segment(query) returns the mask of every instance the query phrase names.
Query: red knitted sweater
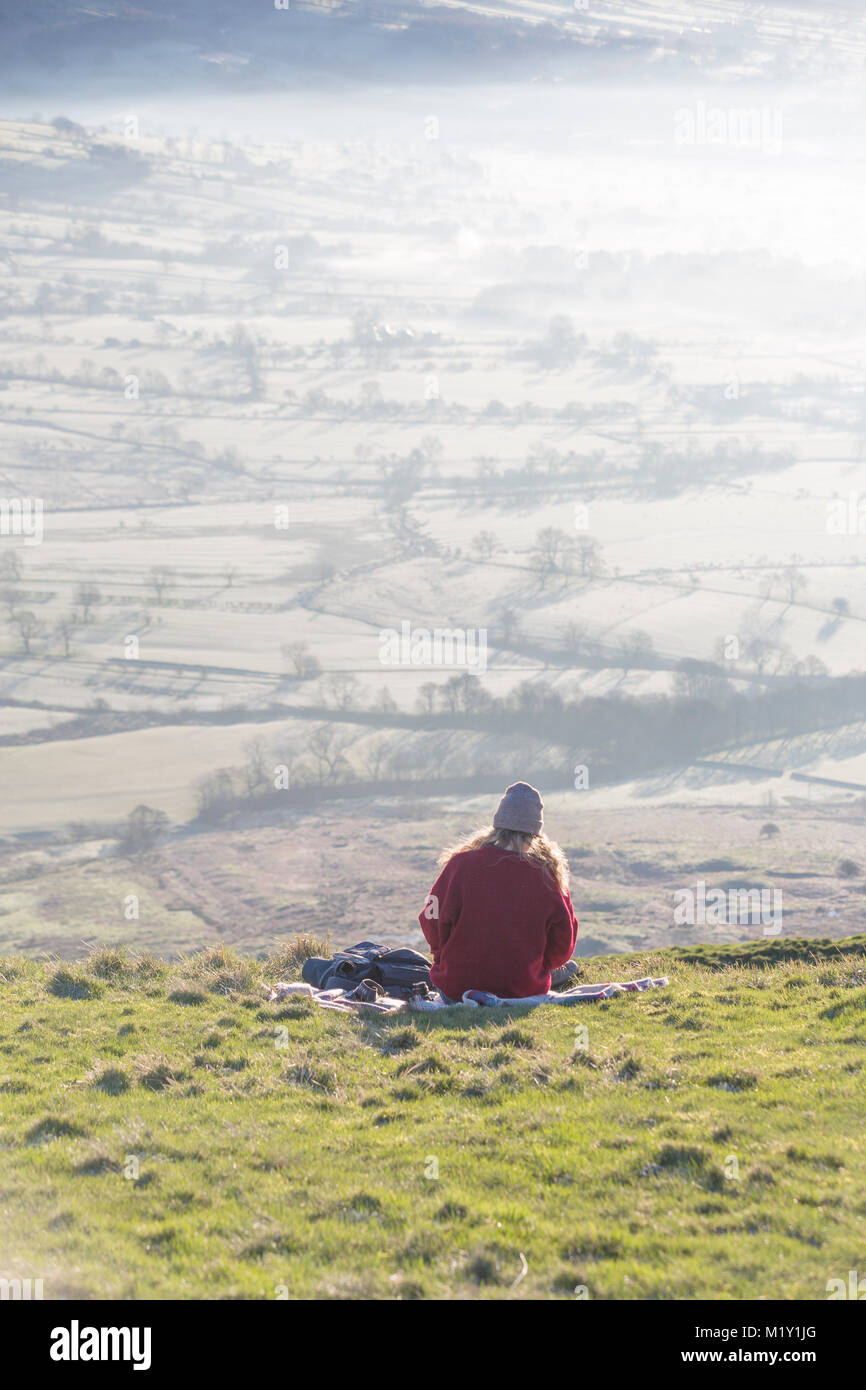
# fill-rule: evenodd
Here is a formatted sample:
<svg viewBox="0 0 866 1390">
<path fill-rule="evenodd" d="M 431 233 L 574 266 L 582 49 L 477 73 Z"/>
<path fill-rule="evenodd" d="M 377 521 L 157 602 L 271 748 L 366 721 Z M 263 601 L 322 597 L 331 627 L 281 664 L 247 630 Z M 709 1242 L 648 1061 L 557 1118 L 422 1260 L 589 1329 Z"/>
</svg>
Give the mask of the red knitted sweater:
<svg viewBox="0 0 866 1390">
<path fill-rule="evenodd" d="M 532 996 L 550 990 L 551 970 L 571 959 L 579 929 L 568 892 L 563 895 L 554 879 L 537 865 L 513 852 L 487 846 L 455 855 L 439 875 L 418 918 L 433 955 L 432 983 L 451 999 L 459 1000 L 466 989 L 483 989 L 508 998 Z"/>
</svg>

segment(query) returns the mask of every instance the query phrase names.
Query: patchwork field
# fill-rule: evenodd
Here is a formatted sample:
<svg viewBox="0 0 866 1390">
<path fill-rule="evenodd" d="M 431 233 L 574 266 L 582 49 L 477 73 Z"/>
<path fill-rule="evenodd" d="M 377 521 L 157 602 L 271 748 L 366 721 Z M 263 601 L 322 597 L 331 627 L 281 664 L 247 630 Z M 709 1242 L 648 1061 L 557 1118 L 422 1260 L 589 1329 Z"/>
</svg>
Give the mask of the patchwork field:
<svg viewBox="0 0 866 1390">
<path fill-rule="evenodd" d="M 866 291 L 857 186 L 864 24 L 848 10 L 746 7 L 742 25 L 717 4 L 580 9 L 544 5 L 399 7 L 392 24 L 343 4 L 223 17 L 224 52 L 206 52 L 192 85 L 178 77 L 206 37 L 194 12 L 154 13 L 134 52 L 121 41 L 91 70 L 93 31 L 67 20 L 49 110 L 28 56 L 37 40 L 55 52 L 55 13 L 20 18 L 0 141 L 0 432 L 0 943 L 70 956 L 94 939 L 119 939 L 171 953 L 222 938 L 256 953 L 286 928 L 408 940 L 441 844 L 488 815 L 495 787 L 526 776 L 543 786 L 555 835 L 571 849 L 587 939 L 617 950 L 669 943 L 671 898 L 713 859 L 753 889 L 784 890 L 786 929 L 845 932 L 859 921 L 860 809 L 866 785 L 862 322 Z M 388 656 L 386 637 L 404 631 L 457 636 L 443 654 Z M 492 65 L 462 86 L 467 42 Z M 708 104 L 724 118 L 721 139 L 700 134 Z M 367 66 L 346 58 L 362 37 Z"/>
</svg>

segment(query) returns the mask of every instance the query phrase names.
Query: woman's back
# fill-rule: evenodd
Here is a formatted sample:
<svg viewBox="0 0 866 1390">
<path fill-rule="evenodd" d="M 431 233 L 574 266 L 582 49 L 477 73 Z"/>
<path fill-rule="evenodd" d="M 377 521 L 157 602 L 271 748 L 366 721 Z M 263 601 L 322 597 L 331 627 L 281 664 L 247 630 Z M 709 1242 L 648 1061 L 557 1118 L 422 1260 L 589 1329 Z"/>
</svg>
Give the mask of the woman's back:
<svg viewBox="0 0 866 1390">
<path fill-rule="evenodd" d="M 490 843 L 455 853 L 446 863 L 418 919 L 433 951 L 432 981 L 447 997 L 458 1000 L 466 989 L 484 989 L 504 997 L 523 997 L 549 991 L 551 970 L 571 958 L 578 929 L 568 893 L 562 891 L 553 874 L 537 860 Z"/>
</svg>

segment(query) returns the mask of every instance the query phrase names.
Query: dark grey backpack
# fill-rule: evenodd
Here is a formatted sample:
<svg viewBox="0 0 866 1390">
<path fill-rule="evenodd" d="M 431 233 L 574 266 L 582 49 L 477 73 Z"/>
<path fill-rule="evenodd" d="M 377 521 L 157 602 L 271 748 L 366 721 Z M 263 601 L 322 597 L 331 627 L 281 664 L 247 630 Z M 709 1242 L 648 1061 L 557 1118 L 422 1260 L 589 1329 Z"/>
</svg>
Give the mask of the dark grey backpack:
<svg viewBox="0 0 866 1390">
<path fill-rule="evenodd" d="M 351 989 L 366 979 L 372 979 L 382 986 L 386 993 L 394 997 L 405 998 L 418 991 L 420 986 L 431 987 L 430 963 L 424 956 L 410 948 L 388 948 L 376 943 L 364 941 L 337 953 L 332 959 L 312 957 L 305 961 L 302 970 L 302 979 L 317 988 L 325 989 L 338 988 Z"/>
</svg>

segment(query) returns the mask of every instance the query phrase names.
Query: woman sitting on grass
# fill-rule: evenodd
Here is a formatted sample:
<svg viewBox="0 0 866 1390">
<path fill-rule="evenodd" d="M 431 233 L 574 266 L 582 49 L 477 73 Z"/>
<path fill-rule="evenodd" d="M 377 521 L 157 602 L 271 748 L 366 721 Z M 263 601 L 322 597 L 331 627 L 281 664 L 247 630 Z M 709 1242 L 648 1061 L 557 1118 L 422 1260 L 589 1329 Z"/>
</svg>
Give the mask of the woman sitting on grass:
<svg viewBox="0 0 866 1390">
<path fill-rule="evenodd" d="M 433 956 L 431 981 L 447 1001 L 459 1001 L 467 989 L 485 990 L 505 998 L 522 998 L 550 992 L 552 977 L 558 982 L 570 973 L 562 969 L 571 958 L 579 930 L 568 891 L 568 865 L 562 850 L 543 834 L 543 803 L 537 790 L 525 783 L 509 786 L 494 816 L 493 824 L 463 844 L 444 852 L 439 861 L 442 868 L 418 919 Z"/>
</svg>

